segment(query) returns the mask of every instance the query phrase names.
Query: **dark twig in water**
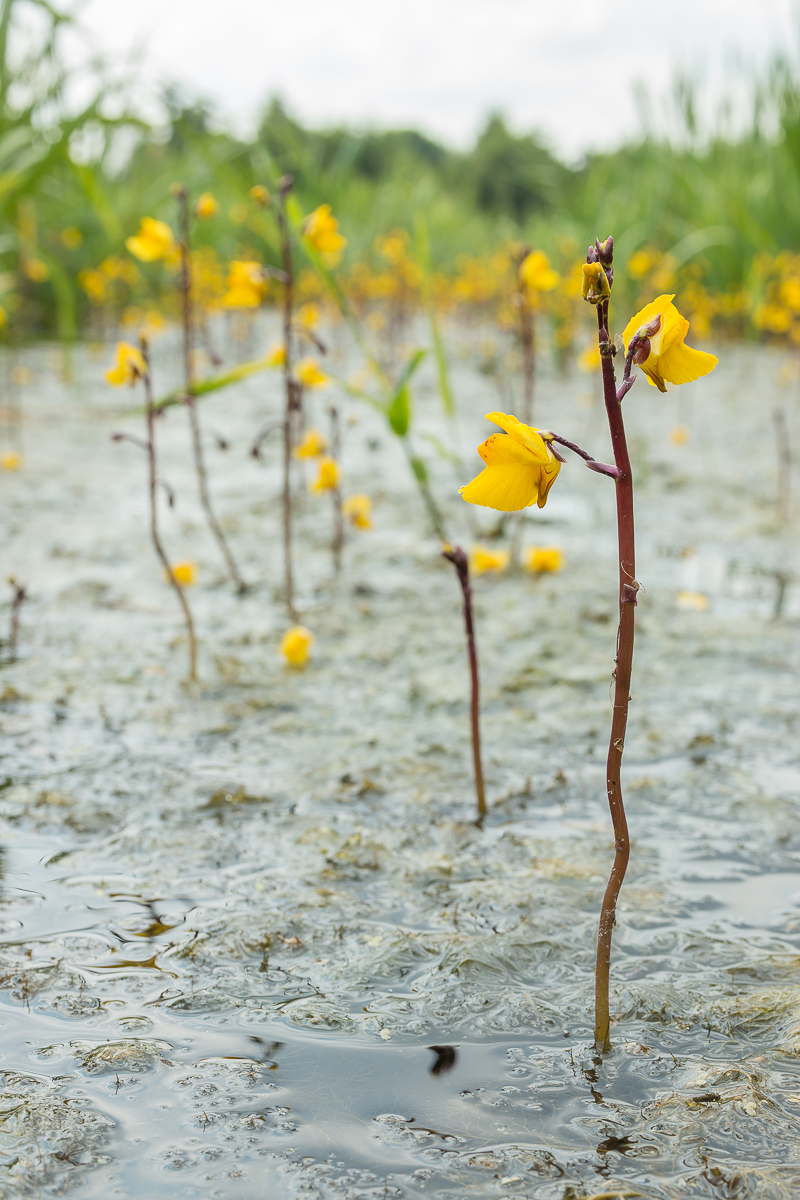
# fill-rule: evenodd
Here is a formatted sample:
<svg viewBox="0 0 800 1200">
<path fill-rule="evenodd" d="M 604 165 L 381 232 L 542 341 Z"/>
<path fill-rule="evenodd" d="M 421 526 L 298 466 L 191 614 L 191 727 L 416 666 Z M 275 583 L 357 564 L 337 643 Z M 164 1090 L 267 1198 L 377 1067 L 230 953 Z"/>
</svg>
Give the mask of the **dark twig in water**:
<svg viewBox="0 0 800 1200">
<path fill-rule="evenodd" d="M 333 507 L 333 531 L 331 543 L 331 548 L 335 575 L 339 575 L 341 568 L 342 552 L 344 541 L 344 521 L 342 509 L 342 496 L 338 470 L 336 485 L 331 490 L 331 495 Z M 340 414 L 338 408 L 332 404 L 329 408 L 330 426 L 331 454 L 340 469 L 342 447 Z"/>
<path fill-rule="evenodd" d="M 773 410 L 773 419 L 775 427 L 778 470 L 777 479 L 776 511 L 778 520 L 782 523 L 788 522 L 790 512 L 791 490 L 791 477 L 792 459 L 788 425 L 784 408 L 777 405 Z"/>
<path fill-rule="evenodd" d="M 186 626 L 189 648 L 189 681 L 193 683 L 197 681 L 197 644 L 193 619 L 190 607 L 183 588 L 177 578 L 163 547 L 158 526 L 157 495 L 158 484 L 157 463 L 155 440 L 155 415 L 149 358 L 146 341 L 142 337 L 141 349 L 147 368 L 144 380 L 146 403 L 148 470 L 148 485 L 150 508 L 150 523 L 151 537 L 157 555 L 161 562 L 169 582 L 175 592 L 182 610 Z"/>
<path fill-rule="evenodd" d="M 477 823 L 480 827 L 487 813 L 482 762 L 480 735 L 479 680 L 477 653 L 472 610 L 472 591 L 469 578 L 469 568 L 467 556 L 459 546 L 452 549 L 444 549 L 443 554 L 455 567 L 462 591 L 464 604 L 463 608 L 471 679 L 471 732 L 476 796 L 477 800 Z"/>
<path fill-rule="evenodd" d="M 14 576 L 9 576 L 8 582 L 14 592 L 11 603 L 11 611 L 8 641 L 7 645 L 9 662 L 15 662 L 17 657 L 21 608 L 27 597 L 27 591 L 25 586 L 18 583 Z"/>
<path fill-rule="evenodd" d="M 284 284 L 283 306 L 285 408 L 283 426 L 283 531 L 284 557 L 284 597 L 290 620 L 297 625 L 299 619 L 295 605 L 292 550 L 292 518 L 291 467 L 294 442 L 294 425 L 300 413 L 302 401 L 300 386 L 293 376 L 293 265 L 291 240 L 286 211 L 286 199 L 293 186 L 293 176 L 286 174 L 279 181 L 279 199 L 276 207 L 281 243 Z"/>
<path fill-rule="evenodd" d="M 199 417 L 195 400 L 191 392 L 194 382 L 193 352 L 194 316 L 190 253 L 190 217 L 187 188 L 181 187 L 176 193 L 180 216 L 180 244 L 184 378 L 186 392 L 184 403 L 189 415 L 195 465 L 201 502 L 209 527 L 219 546 L 231 577 L 240 593 L 247 591 L 247 586 L 240 572 L 212 506 L 209 490 Z"/>
</svg>

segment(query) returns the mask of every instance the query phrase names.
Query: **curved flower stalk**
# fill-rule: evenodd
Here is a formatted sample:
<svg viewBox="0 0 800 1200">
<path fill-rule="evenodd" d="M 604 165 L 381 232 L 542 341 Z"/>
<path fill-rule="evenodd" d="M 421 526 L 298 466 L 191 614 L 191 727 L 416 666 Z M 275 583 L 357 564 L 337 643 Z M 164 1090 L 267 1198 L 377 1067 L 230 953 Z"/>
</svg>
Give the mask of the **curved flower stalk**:
<svg viewBox="0 0 800 1200">
<path fill-rule="evenodd" d="M 213 507 L 210 496 L 200 422 L 192 391 L 194 382 L 193 353 L 195 316 L 190 251 L 190 208 L 187 188 L 180 186 L 174 190 L 179 205 L 181 282 L 183 333 L 183 352 L 185 393 L 184 402 L 189 414 L 194 459 L 201 503 L 209 528 L 219 547 L 231 578 L 241 595 L 248 590 Z M 214 215 L 218 208 L 215 198 L 206 192 L 198 202 L 198 216 L 208 219 Z"/>
<path fill-rule="evenodd" d="M 144 384 L 146 403 L 146 436 L 144 440 L 122 433 L 112 434 L 112 440 L 132 442 L 146 451 L 148 464 L 148 489 L 150 516 L 150 533 L 154 548 L 163 568 L 165 577 L 175 592 L 185 620 L 189 650 L 189 683 L 197 682 L 197 642 L 192 614 L 179 573 L 186 580 L 185 574 L 171 564 L 161 540 L 158 522 L 157 493 L 159 485 L 165 488 L 171 506 L 174 502 L 171 491 L 158 476 L 155 434 L 155 420 L 158 412 L 153 400 L 152 381 L 146 340 L 142 337 L 139 348 L 123 342 L 117 345 L 115 366 L 106 373 L 107 381 L 115 386 L 135 385 L 140 379 Z"/>
<path fill-rule="evenodd" d="M 553 443 L 564 446 L 580 456 L 590 470 L 614 479 L 616 492 L 619 572 L 619 614 L 613 708 L 607 765 L 607 793 L 615 839 L 615 858 L 600 913 L 595 978 L 595 1045 L 600 1050 L 610 1049 L 610 1016 L 609 993 L 611 945 L 618 897 L 628 866 L 630 843 L 621 785 L 621 765 L 627 726 L 634 642 L 634 617 L 639 585 L 635 577 L 633 479 L 622 413 L 622 401 L 637 378 L 631 374 L 633 365 L 641 365 L 650 383 L 666 392 L 665 382 L 686 383 L 709 373 L 718 364 L 715 356 L 685 346 L 689 324 L 672 305 L 672 296 L 659 297 L 628 322 L 624 336 L 626 355 L 622 381 L 618 388 L 612 363 L 616 350 L 609 333 L 608 307 L 613 281 L 613 238 L 590 247 L 583 270 L 582 295 L 596 307 L 605 405 L 615 460 L 613 465 L 599 462 L 583 449 L 551 431 L 537 430 L 504 413 L 487 414 L 505 433 L 492 435 L 478 450 L 486 465 L 485 470 L 460 492 L 465 501 L 513 512 L 537 503 L 542 508 L 564 460 Z M 544 569 L 558 569 L 561 561 L 554 558 Z"/>
</svg>

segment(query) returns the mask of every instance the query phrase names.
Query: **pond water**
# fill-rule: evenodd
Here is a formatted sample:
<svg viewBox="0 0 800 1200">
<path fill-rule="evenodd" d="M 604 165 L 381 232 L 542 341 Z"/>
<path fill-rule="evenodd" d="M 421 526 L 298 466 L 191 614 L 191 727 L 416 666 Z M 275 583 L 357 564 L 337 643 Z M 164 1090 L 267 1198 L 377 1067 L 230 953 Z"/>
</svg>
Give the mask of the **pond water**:
<svg viewBox="0 0 800 1200">
<path fill-rule="evenodd" d="M 112 430 L 140 431 L 130 396 L 104 387 L 101 360 L 81 351 L 65 385 L 42 353 L 25 360 L 33 379 L 20 391 L 24 468 L 2 474 L 2 567 L 28 584 L 18 661 L 0 671 L 0 839 L 5 847 L 0 929 L 0 1195 L 108 1197 L 545 1197 L 792 1197 L 800 1192 L 800 699 L 796 530 L 775 517 L 776 453 L 770 408 L 782 404 L 795 430 L 798 400 L 776 353 L 726 348 L 712 377 L 663 397 L 640 380 L 625 402 L 636 467 L 640 596 L 631 716 L 623 776 L 634 848 L 613 945 L 613 1051 L 600 1060 L 591 1048 L 593 957 L 599 904 L 614 851 L 603 783 L 616 627 L 613 485 L 570 461 L 543 511 L 531 513 L 498 544 L 561 546 L 564 571 L 536 578 L 517 570 L 475 580 L 489 819 L 474 826 L 466 702 L 467 672 L 457 584 L 428 529 L 404 462 L 377 416 L 346 401 L 345 490 L 373 496 L 375 530 L 349 534 L 340 579 L 331 574 L 331 504 L 298 481 L 297 573 L 303 619 L 317 638 L 305 672 L 283 668 L 278 443 L 268 438 L 261 464 L 247 456 L 253 434 L 280 411 L 280 379 L 263 376 L 202 405 L 203 424 L 231 441 L 224 453 L 207 437 L 214 498 L 252 591 L 234 595 L 197 506 L 185 413 L 175 410 L 159 424 L 163 475 L 178 497 L 162 518 L 170 557 L 199 564 L 191 596 L 201 641 L 201 686 L 185 689 L 186 649 L 178 613 L 147 539 L 144 462 L 137 446 L 109 441 Z M 493 381 L 474 370 L 465 346 L 453 372 L 461 412 L 455 433 L 440 422 L 432 372 L 420 375 L 417 418 L 421 432 L 458 441 L 467 465 L 461 471 L 429 450 L 454 539 L 469 545 L 494 533 L 495 514 L 465 508 L 454 493 L 478 468 L 474 447 L 489 432 L 481 414 L 502 405 Z M 538 421 L 608 458 L 603 414 L 589 380 L 542 374 Z M 162 391 L 173 381 L 174 346 L 155 347 Z M 325 394 L 310 403 L 324 429 Z M 669 436 L 679 423 L 691 434 L 682 445 Z"/>
</svg>

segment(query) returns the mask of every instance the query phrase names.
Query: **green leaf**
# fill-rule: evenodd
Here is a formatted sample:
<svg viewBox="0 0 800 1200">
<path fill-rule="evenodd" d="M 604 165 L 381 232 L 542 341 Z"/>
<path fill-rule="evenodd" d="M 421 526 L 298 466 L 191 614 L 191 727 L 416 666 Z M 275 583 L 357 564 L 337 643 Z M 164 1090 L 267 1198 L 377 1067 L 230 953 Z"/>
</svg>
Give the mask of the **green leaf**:
<svg viewBox="0 0 800 1200">
<path fill-rule="evenodd" d="M 387 418 L 392 429 L 398 437 L 405 437 L 408 432 L 411 420 L 411 414 L 410 399 L 407 387 L 403 386 L 396 393 L 386 412 Z"/>
<path fill-rule="evenodd" d="M 155 412 L 182 403 L 187 393 L 197 398 L 213 393 L 233 384 L 270 367 L 265 357 L 257 360 L 251 360 L 240 364 L 225 374 L 207 379 L 194 384 L 190 389 L 180 388 L 158 399 L 153 406 Z"/>
<path fill-rule="evenodd" d="M 415 477 L 419 483 L 423 484 L 427 483 L 429 478 L 426 463 L 420 458 L 414 456 L 409 459 Z"/>
<path fill-rule="evenodd" d="M 429 443 L 436 451 L 439 456 L 443 459 L 458 467 L 463 467 L 463 461 L 460 456 L 450 449 L 438 438 L 434 434 L 422 433 L 419 436 Z"/>
</svg>

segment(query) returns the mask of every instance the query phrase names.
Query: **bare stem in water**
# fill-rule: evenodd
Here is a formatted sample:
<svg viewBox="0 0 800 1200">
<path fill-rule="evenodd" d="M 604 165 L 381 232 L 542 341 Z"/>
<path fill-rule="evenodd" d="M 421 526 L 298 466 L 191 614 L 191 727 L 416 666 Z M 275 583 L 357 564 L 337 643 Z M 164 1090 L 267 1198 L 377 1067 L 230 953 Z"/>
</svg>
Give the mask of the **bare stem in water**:
<svg viewBox="0 0 800 1200">
<path fill-rule="evenodd" d="M 208 485 L 200 423 L 195 400 L 191 392 L 194 382 L 193 350 L 194 332 L 194 312 L 190 255 L 190 217 L 187 188 L 181 187 L 176 194 L 179 205 L 180 219 L 180 245 L 184 376 L 186 392 L 184 402 L 189 414 L 194 458 L 201 502 L 210 529 L 220 548 L 229 573 L 239 592 L 244 593 L 247 588 L 212 506 Z"/>
<path fill-rule="evenodd" d="M 8 581 L 14 592 L 11 604 L 11 611 L 8 642 L 8 662 L 16 661 L 18 646 L 20 615 L 22 605 L 27 598 L 27 591 L 25 586 L 18 583 L 14 577 L 10 576 Z"/>
<path fill-rule="evenodd" d="M 487 813 L 482 763 L 480 732 L 479 681 L 477 654 L 472 607 L 472 591 L 469 578 L 469 568 L 467 556 L 461 547 L 443 550 L 443 556 L 453 563 L 461 586 L 464 604 L 463 608 L 471 679 L 471 731 L 477 810 L 477 824 L 481 826 Z"/>
<path fill-rule="evenodd" d="M 778 474 L 776 504 L 777 515 L 779 522 L 784 523 L 789 520 L 791 495 L 791 474 L 792 460 L 788 426 L 784 407 L 776 406 L 773 410 L 773 419 L 775 427 L 778 468 Z"/>
<path fill-rule="evenodd" d="M 337 482 L 331 493 L 333 506 L 333 530 L 331 547 L 335 574 L 338 576 L 341 570 L 342 552 L 344 540 L 344 521 L 342 509 L 342 498 L 341 489 L 337 476 Z M 331 405 L 329 409 L 331 436 L 331 455 L 337 464 L 341 464 L 341 426 L 339 410 L 335 405 Z"/>
<path fill-rule="evenodd" d="M 150 509 L 150 525 L 152 541 L 157 555 L 161 562 L 170 584 L 175 592 L 181 607 L 185 621 L 189 646 L 189 681 L 193 683 L 197 681 L 197 644 L 192 613 L 183 589 L 176 576 L 163 547 L 158 526 L 157 493 L 159 481 L 157 471 L 157 461 L 155 439 L 155 415 L 149 357 L 146 341 L 142 337 L 141 350 L 148 369 L 143 380 L 145 389 L 147 433 L 146 448 L 148 459 L 148 482 Z"/>
<path fill-rule="evenodd" d="M 524 285 L 519 277 L 519 268 L 529 252 L 527 247 L 522 252 L 517 264 L 518 289 L 515 297 L 519 313 L 519 332 L 522 355 L 523 385 L 522 422 L 528 425 L 532 424 L 535 374 L 535 332 L 534 313 Z"/>
<path fill-rule="evenodd" d="M 291 240 L 286 213 L 286 198 L 293 185 L 293 177 L 287 174 L 279 181 L 279 198 L 276 208 L 281 241 L 284 282 L 283 304 L 284 374 L 286 399 L 283 426 L 283 532 L 284 554 L 284 593 L 288 614 L 293 623 L 297 624 L 299 620 L 295 605 L 292 552 L 292 517 L 291 468 L 294 439 L 294 424 L 301 409 L 301 399 L 300 388 L 292 373 L 293 359 L 293 266 Z"/>
<path fill-rule="evenodd" d="M 610 1049 L 610 1009 L 609 994 L 611 947 L 617 902 L 629 861 L 630 845 L 621 784 L 621 764 L 626 734 L 634 642 L 634 619 L 638 584 L 635 578 L 633 479 L 623 420 L 621 402 L 633 382 L 630 376 L 633 354 L 638 344 L 638 336 L 631 340 L 627 355 L 623 380 L 618 393 L 612 358 L 614 351 L 608 332 L 608 302 L 606 298 L 597 304 L 598 331 L 605 404 L 617 473 L 615 480 L 617 515 L 620 596 L 613 711 L 607 763 L 607 792 L 615 839 L 615 858 L 602 903 L 598 934 L 595 989 L 595 1045 L 600 1050 Z M 590 249 L 589 262 L 602 262 L 610 283 L 613 279 L 613 242 L 611 238 L 602 246 Z"/>
</svg>

